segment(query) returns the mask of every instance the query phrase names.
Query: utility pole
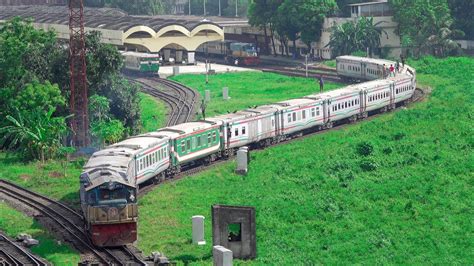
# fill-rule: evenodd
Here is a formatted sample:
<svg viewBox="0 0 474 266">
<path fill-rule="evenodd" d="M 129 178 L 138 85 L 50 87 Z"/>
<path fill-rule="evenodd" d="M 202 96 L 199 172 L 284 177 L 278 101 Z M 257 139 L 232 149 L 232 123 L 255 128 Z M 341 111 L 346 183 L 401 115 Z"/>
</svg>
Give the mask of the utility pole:
<svg viewBox="0 0 474 266">
<path fill-rule="evenodd" d="M 204 17 L 206 17 L 206 0 L 203 1 L 203 5 L 204 7 L 203 6 L 204 12 Z"/>
<path fill-rule="evenodd" d="M 75 147 L 85 147 L 90 144 L 89 133 L 89 126 L 87 85 L 85 51 L 85 44 L 83 0 L 69 0 L 69 28 L 70 32 L 69 49 L 70 90 L 70 109 L 73 116 L 71 120 L 71 128 L 73 132 L 72 142 Z"/>
<path fill-rule="evenodd" d="M 188 12 L 190 16 L 191 14 L 191 0 L 188 0 L 188 4 L 189 12 Z"/>
<path fill-rule="evenodd" d="M 235 17 L 238 17 L 238 0 L 235 0 L 235 15 L 236 13 Z"/>
<path fill-rule="evenodd" d="M 306 77 L 308 77 L 308 54 L 306 54 L 305 57 L 305 65 L 306 73 Z"/>
<path fill-rule="evenodd" d="M 219 15 L 217 16 L 221 16 L 221 0 L 218 0 L 219 8 Z"/>
</svg>

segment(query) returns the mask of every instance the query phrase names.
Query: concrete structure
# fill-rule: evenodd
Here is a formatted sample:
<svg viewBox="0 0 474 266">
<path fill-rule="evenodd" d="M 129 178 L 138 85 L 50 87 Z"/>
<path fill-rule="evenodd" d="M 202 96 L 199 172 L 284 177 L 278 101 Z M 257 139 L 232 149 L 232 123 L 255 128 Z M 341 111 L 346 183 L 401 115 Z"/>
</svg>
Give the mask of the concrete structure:
<svg viewBox="0 0 474 266">
<path fill-rule="evenodd" d="M 256 257 L 256 234 L 255 211 L 254 207 L 227 206 L 221 205 L 212 205 L 212 220 L 213 242 L 213 246 L 222 246 L 231 250 L 234 258 L 243 259 L 251 259 Z"/>
<path fill-rule="evenodd" d="M 206 243 L 204 237 L 204 216 L 198 215 L 192 217 L 192 243 L 194 244 L 201 245 L 205 245 Z"/>
<path fill-rule="evenodd" d="M 102 42 L 116 45 L 126 50 L 133 50 L 147 52 L 159 52 L 163 50 L 185 51 L 192 53 L 188 58 L 188 62 L 194 62 L 194 51 L 202 44 L 206 42 L 213 41 L 224 40 L 224 32 L 222 27 L 208 20 L 203 20 L 197 17 L 192 17 L 186 18 L 174 16 L 158 16 L 154 17 L 144 16 L 131 16 L 126 14 L 118 9 L 104 8 L 84 8 L 85 26 L 85 31 L 97 30 L 102 33 Z M 0 8 L 0 22 L 10 19 L 16 16 L 33 19 L 35 27 L 46 29 L 53 29 L 58 33 L 58 37 L 62 39 L 69 39 L 68 17 L 68 10 L 66 6 L 4 6 Z M 182 53 L 176 56 L 182 58 Z"/>
<path fill-rule="evenodd" d="M 230 96 L 229 98 L 229 89 L 228 87 L 224 87 L 223 90 L 223 99 L 225 100 L 229 100 Z"/>
<path fill-rule="evenodd" d="M 216 266 L 232 266 L 232 260 L 233 258 L 232 251 L 221 246 L 218 245 L 213 247 L 213 265 Z"/>
<path fill-rule="evenodd" d="M 248 147 L 244 147 L 246 146 L 239 148 L 239 150 L 237 152 L 237 164 L 236 173 L 243 175 L 247 175 L 248 171 L 248 157 L 249 159 L 248 151 Z"/>
</svg>

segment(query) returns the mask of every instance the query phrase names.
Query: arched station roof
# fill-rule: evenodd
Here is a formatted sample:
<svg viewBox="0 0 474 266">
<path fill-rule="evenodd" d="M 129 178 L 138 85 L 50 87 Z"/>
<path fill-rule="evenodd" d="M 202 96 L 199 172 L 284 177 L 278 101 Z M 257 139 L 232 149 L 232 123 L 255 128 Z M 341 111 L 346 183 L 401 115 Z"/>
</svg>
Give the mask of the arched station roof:
<svg viewBox="0 0 474 266">
<path fill-rule="evenodd" d="M 209 41 L 224 40 L 224 33 L 223 28 L 216 23 L 206 20 L 201 20 L 196 17 L 158 16 L 131 16 L 118 9 L 108 8 L 84 8 L 84 13 L 85 27 L 93 29 L 104 30 L 108 30 L 121 32 L 122 44 L 140 45 L 146 47 L 152 52 L 156 52 L 171 43 L 177 43 L 189 50 L 194 51 L 201 44 Z M 68 25 L 68 8 L 65 6 L 2 6 L 0 9 L 0 20 L 7 20 L 17 16 L 28 18 L 32 19 L 34 23 L 57 25 Z"/>
</svg>

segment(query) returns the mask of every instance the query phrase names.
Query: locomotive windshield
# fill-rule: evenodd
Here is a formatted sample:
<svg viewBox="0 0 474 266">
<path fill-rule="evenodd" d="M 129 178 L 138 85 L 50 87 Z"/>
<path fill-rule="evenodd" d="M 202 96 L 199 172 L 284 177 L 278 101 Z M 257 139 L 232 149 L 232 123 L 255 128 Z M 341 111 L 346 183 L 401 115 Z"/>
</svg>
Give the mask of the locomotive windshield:
<svg viewBox="0 0 474 266">
<path fill-rule="evenodd" d="M 88 200 L 89 204 L 94 205 L 120 204 L 132 203 L 136 202 L 136 198 L 135 189 L 126 187 L 121 187 L 110 190 L 109 188 L 105 187 L 99 187 L 88 192 Z"/>
<path fill-rule="evenodd" d="M 254 44 L 247 44 L 242 47 L 244 51 L 250 55 L 255 56 L 257 56 L 257 52 L 256 48 Z"/>
</svg>

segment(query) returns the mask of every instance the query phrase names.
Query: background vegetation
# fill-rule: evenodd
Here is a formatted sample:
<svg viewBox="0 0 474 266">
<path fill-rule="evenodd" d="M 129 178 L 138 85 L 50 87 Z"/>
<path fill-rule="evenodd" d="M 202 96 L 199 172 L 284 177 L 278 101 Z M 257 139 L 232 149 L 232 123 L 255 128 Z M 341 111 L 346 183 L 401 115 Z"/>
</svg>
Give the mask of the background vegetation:
<svg viewBox="0 0 474 266">
<path fill-rule="evenodd" d="M 69 131 L 67 124 L 70 117 L 68 105 L 70 92 L 69 81 L 68 48 L 57 40 L 54 32 L 34 29 L 30 21 L 15 18 L 3 24 L 0 32 L 0 147 L 20 151 L 26 159 L 49 159 L 61 155 L 62 147 L 68 143 L 67 138 Z M 100 43 L 100 32 L 91 32 L 86 35 L 86 54 L 89 95 L 91 99 L 91 131 L 95 138 L 96 145 L 99 146 L 119 140 L 128 134 L 137 134 L 140 130 L 140 115 L 138 89 L 119 76 L 123 59 L 115 46 Z"/>
</svg>

